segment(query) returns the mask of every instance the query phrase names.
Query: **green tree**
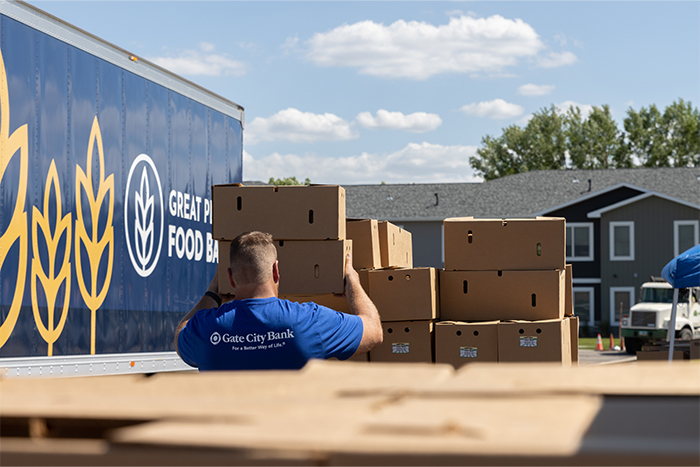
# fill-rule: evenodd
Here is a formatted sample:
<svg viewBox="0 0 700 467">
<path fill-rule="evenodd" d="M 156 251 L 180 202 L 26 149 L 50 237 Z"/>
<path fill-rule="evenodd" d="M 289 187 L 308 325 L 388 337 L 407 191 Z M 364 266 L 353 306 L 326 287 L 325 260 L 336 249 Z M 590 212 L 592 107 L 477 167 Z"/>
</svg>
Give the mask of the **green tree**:
<svg viewBox="0 0 700 467">
<path fill-rule="evenodd" d="M 667 152 L 672 164 L 677 167 L 696 166 L 700 166 L 700 112 L 697 108 L 693 109 L 690 102 L 684 102 L 682 98 L 666 108 L 663 117 L 663 124 L 667 139 Z"/>
<path fill-rule="evenodd" d="M 566 163 L 566 139 L 563 126 L 564 120 L 554 104 L 549 109 L 545 108 L 534 114 L 525 128 L 525 135 L 527 147 L 527 159 L 529 170 L 540 170 L 563 169 Z"/>
<path fill-rule="evenodd" d="M 628 147 L 631 153 L 638 158 L 642 165 L 646 167 L 669 167 L 671 162 L 669 155 L 662 115 L 653 103 L 648 109 L 643 107 L 637 112 L 630 107 L 627 113 L 627 117 L 624 121 L 624 126 L 628 143 Z"/>
<path fill-rule="evenodd" d="M 562 169 L 566 167 L 566 157 L 568 153 L 572 168 L 580 169 L 629 168 L 638 163 L 645 167 L 674 167 L 700 166 L 700 111 L 689 103 L 680 99 L 664 109 L 663 115 L 653 103 L 649 108 L 642 107 L 638 112 L 629 107 L 623 123 L 624 129 L 619 129 L 612 116 L 608 105 L 593 108 L 592 112 L 584 118 L 579 107 L 572 107 L 563 114 L 554 105 L 537 111 L 524 128 L 514 125 L 504 128 L 501 136 L 493 137 L 488 135 L 482 138 L 482 147 L 477 150 L 477 155 L 470 158 L 470 163 L 477 173 L 487 180 L 532 170 Z"/>
<path fill-rule="evenodd" d="M 524 129 L 514 125 L 504 128 L 502 136 L 495 138 L 487 135 L 481 140 L 484 147 L 477 149 L 477 156 L 470 157 L 470 165 L 486 180 L 490 180 L 504 176 L 534 170 L 561 169 L 565 167 L 566 154 L 565 137 L 562 124 L 563 120 L 553 104 L 550 108 L 544 108 L 534 114 Z"/>
<path fill-rule="evenodd" d="M 490 180 L 526 171 L 529 170 L 524 160 L 523 155 L 525 151 L 524 139 L 524 130 L 515 125 L 504 128 L 503 133 L 500 137 L 496 138 L 487 135 L 482 140 L 483 147 L 477 150 L 478 157 L 474 156 L 470 157 L 470 165 L 486 180 Z"/>
<path fill-rule="evenodd" d="M 269 179 L 268 184 L 273 185 L 281 186 L 288 185 L 286 186 L 297 185 L 310 185 L 311 182 L 309 178 L 306 178 L 303 183 L 298 181 L 295 176 L 291 177 L 276 179 L 272 177 Z"/>
<path fill-rule="evenodd" d="M 595 107 L 584 121 L 578 107 L 570 107 L 565 117 L 565 124 L 566 146 L 572 167 L 578 169 L 598 169 L 632 167 L 633 163 L 624 141 L 624 133 L 618 129 L 616 122 L 612 118 L 608 104 L 601 107 Z"/>
</svg>

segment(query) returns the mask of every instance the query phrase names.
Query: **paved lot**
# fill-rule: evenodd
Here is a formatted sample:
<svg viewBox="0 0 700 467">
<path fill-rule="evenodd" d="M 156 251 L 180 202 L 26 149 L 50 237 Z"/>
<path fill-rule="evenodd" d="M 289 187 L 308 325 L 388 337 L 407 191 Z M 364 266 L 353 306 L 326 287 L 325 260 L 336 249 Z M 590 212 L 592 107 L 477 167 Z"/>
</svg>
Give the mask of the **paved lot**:
<svg viewBox="0 0 700 467">
<path fill-rule="evenodd" d="M 627 354 L 625 351 L 607 351 L 585 350 L 579 350 L 579 366 L 593 365 L 614 364 L 618 364 L 636 362 L 636 356 Z"/>
</svg>

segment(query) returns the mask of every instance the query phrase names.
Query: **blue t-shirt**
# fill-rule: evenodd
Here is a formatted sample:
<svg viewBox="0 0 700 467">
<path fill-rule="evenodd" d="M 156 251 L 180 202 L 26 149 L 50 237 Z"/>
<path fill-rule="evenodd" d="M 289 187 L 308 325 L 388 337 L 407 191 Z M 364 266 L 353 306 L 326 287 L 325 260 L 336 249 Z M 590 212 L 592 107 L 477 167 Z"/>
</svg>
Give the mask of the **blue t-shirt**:
<svg viewBox="0 0 700 467">
<path fill-rule="evenodd" d="M 352 356 L 359 346 L 363 332 L 363 323 L 359 316 L 342 313 L 314 303 L 297 303 L 273 297 L 262 299 L 233 300 L 216 309 L 200 310 L 190 319 L 180 333 L 178 339 L 178 350 L 185 363 L 206 370 L 300 369 L 311 358 L 327 359 L 333 357 L 344 360 Z"/>
</svg>

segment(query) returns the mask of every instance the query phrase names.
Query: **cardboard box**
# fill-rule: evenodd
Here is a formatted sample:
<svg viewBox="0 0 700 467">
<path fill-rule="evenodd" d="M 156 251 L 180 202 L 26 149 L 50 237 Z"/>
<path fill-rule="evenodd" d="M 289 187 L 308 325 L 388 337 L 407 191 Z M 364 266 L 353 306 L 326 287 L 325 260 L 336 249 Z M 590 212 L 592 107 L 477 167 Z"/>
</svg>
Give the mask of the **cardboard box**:
<svg viewBox="0 0 700 467">
<path fill-rule="evenodd" d="M 378 310 L 382 321 L 404 321 L 427 320 L 439 318 L 437 271 L 433 268 L 416 268 L 412 269 L 393 269 L 368 271 L 370 290 L 370 297 Z"/>
<path fill-rule="evenodd" d="M 435 324 L 435 363 L 448 363 L 458 368 L 468 363 L 477 362 L 498 362 L 498 321 L 469 323 L 465 322 L 443 321 Z"/>
<path fill-rule="evenodd" d="M 358 273 L 360 280 L 361 285 L 363 289 L 368 295 L 369 297 L 370 293 L 369 274 L 370 270 L 359 270 Z"/>
<path fill-rule="evenodd" d="M 228 277 L 227 270 L 230 265 L 229 257 L 230 241 L 219 240 L 219 261 L 217 267 L 217 274 L 219 290 L 219 293 L 235 295 L 235 290 L 231 286 Z"/>
<path fill-rule="evenodd" d="M 356 354 L 347 359 L 346 361 L 368 362 L 369 362 L 369 353 L 367 352 L 363 352 L 365 353 Z"/>
<path fill-rule="evenodd" d="M 363 353 L 353 355 L 344 361 L 365 362 L 369 362 L 369 355 L 368 351 Z M 332 361 L 340 361 L 336 357 L 332 357 L 327 359 L 327 360 Z"/>
<path fill-rule="evenodd" d="M 640 350 L 636 352 L 637 361 L 648 361 L 669 360 L 669 350 Z M 680 350 L 674 350 L 673 355 L 673 360 L 683 360 L 687 358 L 684 351 Z"/>
<path fill-rule="evenodd" d="M 280 294 L 279 298 L 301 303 L 309 302 L 313 302 L 344 313 L 353 314 L 345 295 L 337 294 L 307 294 L 303 295 L 299 294 Z M 368 271 L 362 270 L 357 272 L 360 278 L 360 282 L 365 292 L 369 295 L 369 280 Z"/>
<path fill-rule="evenodd" d="M 444 228 L 445 270 L 544 270 L 565 269 L 565 219 L 540 217 L 528 219 L 482 219 L 470 217 L 445 219 Z"/>
<path fill-rule="evenodd" d="M 571 355 L 572 365 L 578 366 L 579 358 L 579 317 L 577 316 L 567 317 L 570 327 Z"/>
<path fill-rule="evenodd" d="M 371 350 L 369 358 L 371 362 L 433 362 L 433 348 L 434 344 L 433 321 L 405 321 L 403 322 L 383 322 L 383 343 Z"/>
<path fill-rule="evenodd" d="M 275 242 L 278 256 L 280 275 L 279 294 L 344 294 L 345 280 L 345 258 L 347 254 L 352 252 L 352 241 L 348 240 L 328 241 L 289 241 L 284 240 Z"/>
<path fill-rule="evenodd" d="M 560 362 L 566 366 L 571 366 L 571 353 L 570 326 L 567 319 L 560 319 L 556 320 L 528 321 L 501 321 L 498 326 L 498 353 L 500 362 Z"/>
<path fill-rule="evenodd" d="M 565 268 L 565 293 L 564 316 L 574 316 L 573 299 L 573 288 L 572 265 L 568 263 Z"/>
<path fill-rule="evenodd" d="M 343 313 L 352 314 L 351 310 L 346 297 L 338 294 L 325 294 L 307 295 L 285 294 L 280 294 L 279 298 L 293 302 L 304 303 L 312 302 Z"/>
<path fill-rule="evenodd" d="M 348 240 L 337 241 L 275 241 L 279 264 L 280 276 L 279 295 L 291 295 L 340 294 L 344 293 L 345 266 L 345 255 L 352 251 L 352 242 Z M 220 293 L 235 294 L 235 290 L 230 286 L 226 272 L 229 264 L 228 254 L 231 242 L 219 240 L 219 264 L 217 268 L 217 273 Z"/>
<path fill-rule="evenodd" d="M 412 242 L 412 237 L 411 233 L 387 221 L 378 222 L 380 242 L 381 268 L 413 268 Z"/>
<path fill-rule="evenodd" d="M 212 226 L 213 238 L 221 240 L 232 240 L 242 233 L 253 230 L 268 232 L 277 240 L 334 240 L 345 239 L 346 230 L 346 201 L 344 188 L 337 186 L 243 186 L 238 184 L 212 185 Z"/>
<path fill-rule="evenodd" d="M 440 315 L 442 320 L 465 321 L 517 320 L 529 320 L 562 319 L 564 315 L 564 270 L 540 271 L 444 271 L 440 272 Z"/>
<path fill-rule="evenodd" d="M 376 269 L 381 268 L 381 258 L 379 234 L 379 229 L 377 220 L 371 219 L 347 219 L 346 226 L 346 238 L 353 241 L 353 267 L 358 270 L 363 269 Z"/>
</svg>

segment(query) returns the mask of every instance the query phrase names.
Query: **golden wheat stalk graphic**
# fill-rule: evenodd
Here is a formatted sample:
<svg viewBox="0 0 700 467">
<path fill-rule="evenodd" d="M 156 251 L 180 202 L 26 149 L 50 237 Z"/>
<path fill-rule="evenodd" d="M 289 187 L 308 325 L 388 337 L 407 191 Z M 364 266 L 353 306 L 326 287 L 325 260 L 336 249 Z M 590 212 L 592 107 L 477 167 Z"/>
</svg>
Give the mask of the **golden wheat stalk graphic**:
<svg viewBox="0 0 700 467">
<path fill-rule="evenodd" d="M 9 92 L 4 60 L 0 52 L 0 182 L 2 181 L 6 171 L 13 157 L 19 152 L 19 176 L 16 201 L 12 216 L 5 232 L 0 237 L 0 271 L 1 271 L 9 251 L 15 243 L 19 242 L 19 257 L 16 272 L 16 280 L 15 289 L 9 311 L 5 320 L 0 327 L 0 348 L 6 343 L 15 327 L 21 307 L 24 291 L 27 263 L 27 237 L 28 233 L 27 224 L 27 213 L 24 211 L 27 187 L 28 169 L 28 133 L 26 124 L 18 128 L 10 135 L 9 125 L 10 121 Z"/>
<path fill-rule="evenodd" d="M 53 355 L 53 344 L 61 334 L 67 317 L 70 293 L 71 266 L 69 261 L 72 237 L 71 222 L 71 213 L 62 218 L 62 205 L 59 181 L 55 161 L 52 160 L 47 177 L 44 195 L 43 215 L 37 208 L 33 206 L 32 226 L 33 252 L 31 290 L 32 304 L 35 322 L 42 338 L 48 343 L 48 357 Z M 37 277 L 40 282 L 46 295 L 48 316 L 46 326 L 44 326 L 39 309 L 37 290 Z M 40 228 L 46 241 L 48 253 L 48 276 L 41 262 L 38 243 L 38 227 Z M 57 296 L 61 285 L 65 280 L 65 286 L 62 313 L 58 325 L 54 326 L 55 305 Z M 56 225 L 53 234 L 49 225 L 50 193 L 52 185 L 54 189 L 56 201 Z M 59 271 L 55 272 L 57 248 L 63 232 L 67 232 L 64 257 Z"/>
<path fill-rule="evenodd" d="M 110 174 L 105 180 L 104 173 L 104 156 L 102 138 L 97 117 L 95 117 L 90 134 L 87 156 L 87 173 L 83 172 L 80 166 L 76 166 L 76 214 L 75 247 L 76 272 L 79 288 L 84 301 L 91 311 L 91 354 L 95 354 L 95 342 L 96 312 L 103 303 L 108 291 L 112 276 L 114 241 L 113 228 L 114 184 L 114 175 Z M 97 147 L 99 160 L 99 177 L 97 193 L 94 193 L 92 179 L 93 171 L 92 162 L 95 145 Z M 83 268 L 81 256 L 81 243 L 87 253 L 91 287 L 88 292 L 83 275 Z M 91 233 L 87 232 L 82 206 L 81 186 L 87 196 L 91 222 Z M 100 209 L 106 201 L 108 205 L 108 218 L 104 232 L 100 238 L 98 230 Z M 106 278 L 98 291 L 98 276 L 100 263 L 106 249 L 108 249 Z M 108 194 L 110 199 L 106 200 Z"/>
</svg>

